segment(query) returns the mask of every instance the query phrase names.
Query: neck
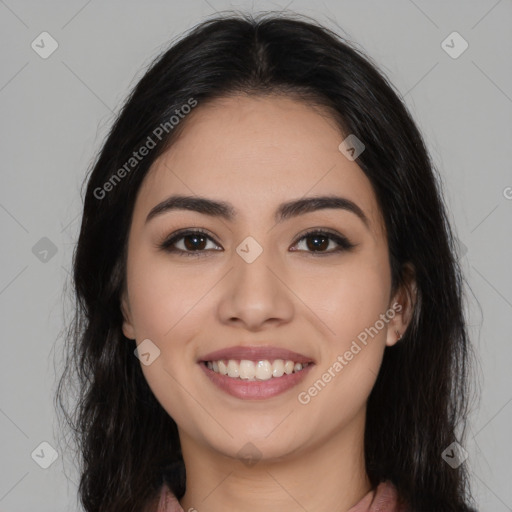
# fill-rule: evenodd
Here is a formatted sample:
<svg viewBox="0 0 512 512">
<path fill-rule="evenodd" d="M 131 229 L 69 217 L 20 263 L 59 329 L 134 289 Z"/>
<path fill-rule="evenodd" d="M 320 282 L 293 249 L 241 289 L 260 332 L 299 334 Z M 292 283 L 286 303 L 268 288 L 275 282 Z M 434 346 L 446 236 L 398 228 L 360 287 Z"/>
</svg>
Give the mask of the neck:
<svg viewBox="0 0 512 512">
<path fill-rule="evenodd" d="M 279 460 L 260 460 L 249 466 L 239 460 L 230 458 L 213 451 L 205 451 L 204 444 L 200 446 L 181 431 L 180 435 L 187 476 L 186 493 L 180 501 L 184 511 L 219 512 L 229 510 L 248 512 L 266 510 L 332 512 L 347 512 L 370 491 L 371 485 L 365 470 L 364 457 L 364 413 L 340 432 L 333 434 L 317 445 L 302 450 L 298 453 Z"/>
</svg>

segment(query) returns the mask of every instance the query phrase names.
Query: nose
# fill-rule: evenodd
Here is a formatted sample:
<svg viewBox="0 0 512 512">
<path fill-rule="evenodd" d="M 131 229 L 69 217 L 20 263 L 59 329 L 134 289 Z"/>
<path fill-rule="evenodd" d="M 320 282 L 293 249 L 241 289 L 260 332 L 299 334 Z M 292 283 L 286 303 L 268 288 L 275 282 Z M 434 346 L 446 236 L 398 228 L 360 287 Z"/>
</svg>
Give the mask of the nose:
<svg viewBox="0 0 512 512">
<path fill-rule="evenodd" d="M 226 277 L 226 282 L 218 306 L 217 313 L 220 321 L 225 324 L 239 324 L 247 330 L 256 331 L 264 329 L 267 324 L 275 326 L 286 323 L 291 321 L 294 315 L 295 307 L 293 301 L 293 293 L 286 285 L 286 273 L 279 261 L 271 260 L 270 251 L 264 251 L 253 261 L 249 263 L 237 254 L 234 255 L 234 266 Z"/>
</svg>

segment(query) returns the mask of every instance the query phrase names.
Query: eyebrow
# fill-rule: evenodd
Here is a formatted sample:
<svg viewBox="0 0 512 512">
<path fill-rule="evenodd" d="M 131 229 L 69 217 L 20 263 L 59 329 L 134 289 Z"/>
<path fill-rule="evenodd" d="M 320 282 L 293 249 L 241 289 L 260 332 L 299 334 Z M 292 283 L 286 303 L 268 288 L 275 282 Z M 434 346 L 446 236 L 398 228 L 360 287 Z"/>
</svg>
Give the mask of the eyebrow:
<svg viewBox="0 0 512 512">
<path fill-rule="evenodd" d="M 297 216 L 324 209 L 339 209 L 351 212 L 359 217 L 369 230 L 369 220 L 361 208 L 355 203 L 349 199 L 334 195 L 330 195 L 297 199 L 279 205 L 275 213 L 275 222 L 279 223 Z M 228 221 L 233 221 L 236 216 L 236 211 L 232 204 L 223 201 L 219 201 L 198 196 L 172 195 L 152 208 L 146 218 L 145 223 L 162 214 L 174 210 L 189 210 L 213 217 L 220 217 Z"/>
</svg>

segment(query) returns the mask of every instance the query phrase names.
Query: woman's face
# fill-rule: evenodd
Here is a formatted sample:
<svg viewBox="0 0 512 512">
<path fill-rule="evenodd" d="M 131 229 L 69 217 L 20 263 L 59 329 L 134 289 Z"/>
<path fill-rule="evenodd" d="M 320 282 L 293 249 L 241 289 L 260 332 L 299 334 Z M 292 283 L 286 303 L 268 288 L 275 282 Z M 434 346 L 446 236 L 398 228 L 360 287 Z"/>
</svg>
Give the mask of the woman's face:
<svg viewBox="0 0 512 512">
<path fill-rule="evenodd" d="M 332 119 L 302 102 L 279 96 L 253 97 L 238 96 L 200 105 L 191 113 L 181 137 L 153 165 L 138 193 L 129 235 L 127 270 L 127 293 L 123 298 L 124 334 L 141 345 L 141 368 L 156 398 L 177 424 L 183 441 L 233 457 L 271 458 L 307 454 L 307 450 L 352 431 L 362 435 L 366 402 L 378 374 L 385 346 L 397 342 L 396 330 L 404 331 L 400 310 L 391 294 L 391 278 L 386 237 L 382 217 L 370 182 L 355 161 L 350 160 L 338 148 L 343 138 Z M 178 231 L 203 230 L 204 234 L 178 236 L 166 249 L 158 246 Z M 186 201 L 152 210 L 170 197 L 179 195 L 191 198 L 186 209 Z M 223 203 L 200 211 L 198 199 Z M 313 200 L 321 197 L 340 198 L 337 204 Z M 310 363 L 302 369 L 286 361 Z"/>
</svg>

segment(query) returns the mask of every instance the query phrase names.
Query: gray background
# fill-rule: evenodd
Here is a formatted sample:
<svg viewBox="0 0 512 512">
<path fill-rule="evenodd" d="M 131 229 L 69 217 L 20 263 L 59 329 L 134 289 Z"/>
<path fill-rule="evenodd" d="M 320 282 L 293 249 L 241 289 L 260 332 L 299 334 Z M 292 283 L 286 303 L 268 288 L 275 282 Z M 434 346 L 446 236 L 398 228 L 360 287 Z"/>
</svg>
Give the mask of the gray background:
<svg viewBox="0 0 512 512">
<path fill-rule="evenodd" d="M 63 289 L 69 273 L 72 250 L 78 233 L 81 208 L 80 185 L 125 96 L 142 75 L 145 67 L 172 39 L 216 11 L 253 8 L 252 3 L 197 0 L 184 2 L 82 1 L 55 2 L 0 0 L 0 37 L 2 64 L 0 70 L 1 156 L 0 224 L 1 228 L 0 305 L 2 324 L 2 370 L 0 376 L 0 512 L 37 510 L 41 512 L 78 510 L 76 495 L 78 477 L 69 454 L 63 453 L 52 398 L 55 388 L 54 360 L 62 354 L 61 332 L 64 314 L 69 311 Z M 378 64 L 403 95 L 426 140 L 434 162 L 441 173 L 450 214 L 460 243 L 460 258 L 466 274 L 470 331 L 480 361 L 479 374 L 482 396 L 479 407 L 475 406 L 466 447 L 474 491 L 482 511 L 512 511 L 511 428 L 512 413 L 510 320 L 512 316 L 512 222 L 512 136 L 512 1 L 351 1 L 295 2 L 257 2 L 256 10 L 279 10 L 285 7 L 313 17 L 359 44 Z M 440 44 L 455 30 L 470 44 L 458 58 L 451 58 Z M 53 54 L 44 60 L 30 46 L 46 30 L 60 45 Z M 42 461 L 51 451 L 40 444 L 47 441 L 60 455 L 48 469 L 41 468 L 31 456 L 35 449 Z"/>
</svg>

